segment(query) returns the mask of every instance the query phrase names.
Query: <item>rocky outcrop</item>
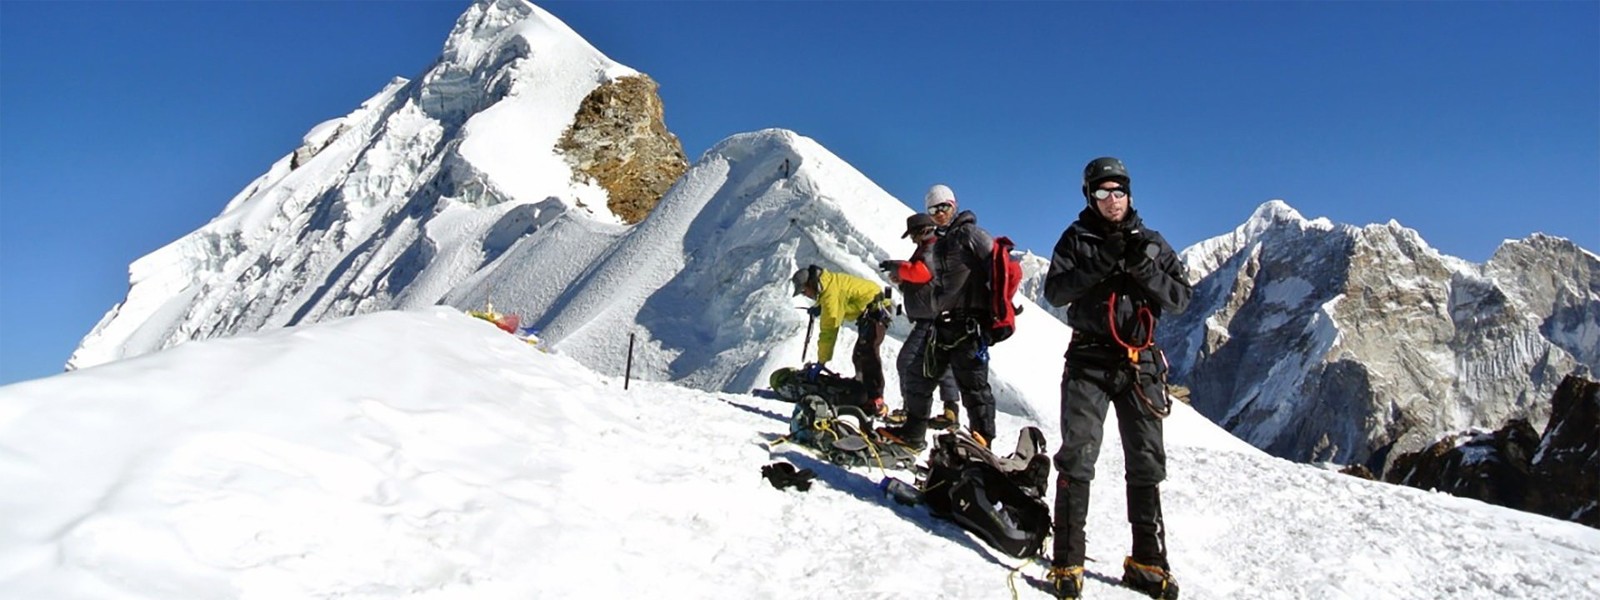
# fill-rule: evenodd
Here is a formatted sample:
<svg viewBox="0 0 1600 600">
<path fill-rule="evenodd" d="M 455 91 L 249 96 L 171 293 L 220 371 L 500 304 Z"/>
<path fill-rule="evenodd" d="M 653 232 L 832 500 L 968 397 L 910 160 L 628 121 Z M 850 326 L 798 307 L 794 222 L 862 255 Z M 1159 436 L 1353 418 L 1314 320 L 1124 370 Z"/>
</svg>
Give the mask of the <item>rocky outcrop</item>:
<svg viewBox="0 0 1600 600">
<path fill-rule="evenodd" d="M 609 193 L 608 209 L 631 225 L 643 220 L 672 184 L 687 170 L 688 164 L 680 142 L 665 126 L 663 104 L 657 92 L 658 85 L 646 75 L 641 74 L 618 78 L 598 87 L 585 98 L 576 114 L 574 123 L 561 137 L 558 147 L 573 168 L 575 178 L 591 178 Z"/>
<path fill-rule="evenodd" d="M 1365 465 L 1347 465 L 1339 470 L 1339 473 L 1367 480 L 1376 480 L 1375 476 Z"/>
<path fill-rule="evenodd" d="M 1600 384 L 1575 375 L 1564 378 L 1551 401 L 1551 417 L 1541 437 L 1526 420 L 1514 419 L 1498 431 L 1449 435 L 1422 451 L 1398 456 L 1384 479 L 1389 482 L 1443 492 L 1580 523 L 1600 528 Z"/>
<path fill-rule="evenodd" d="M 1539 443 L 1538 434 L 1525 419 L 1514 419 L 1504 427 L 1492 432 L 1479 431 L 1450 435 L 1421 451 L 1397 456 L 1384 481 L 1425 489 L 1431 489 L 1504 506 L 1519 508 L 1523 506 L 1528 487 L 1531 458 Z"/>
<path fill-rule="evenodd" d="M 1530 475 L 1538 483 L 1528 494 L 1526 510 L 1573 521 L 1600 529 L 1600 382 L 1570 375 L 1561 384 L 1552 400 L 1551 418 L 1532 460 Z"/>
</svg>

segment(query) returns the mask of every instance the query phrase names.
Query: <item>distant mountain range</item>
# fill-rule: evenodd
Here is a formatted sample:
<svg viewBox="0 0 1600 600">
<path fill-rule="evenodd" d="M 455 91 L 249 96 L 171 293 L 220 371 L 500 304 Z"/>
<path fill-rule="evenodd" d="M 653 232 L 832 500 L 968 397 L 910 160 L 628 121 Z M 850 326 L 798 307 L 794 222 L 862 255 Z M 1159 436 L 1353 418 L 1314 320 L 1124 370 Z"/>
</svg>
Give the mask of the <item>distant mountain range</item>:
<svg viewBox="0 0 1600 600">
<path fill-rule="evenodd" d="M 1357 227 L 1304 218 L 1283 202 L 1264 203 L 1249 220 L 1232 232 L 1200 243 L 1182 252 L 1196 292 L 1187 312 L 1166 318 L 1159 333 L 1176 381 L 1191 388 L 1195 408 L 1243 439 L 1274 454 L 1295 460 L 1365 464 L 1380 473 L 1394 453 L 1415 451 L 1441 437 L 1473 426 L 1495 427 L 1519 417 L 1541 428 L 1550 416 L 1550 396 L 1565 375 L 1600 368 L 1600 257 L 1566 240 L 1540 235 L 1504 243 L 1486 264 L 1476 265 L 1440 254 L 1409 229 L 1394 223 Z"/>
</svg>

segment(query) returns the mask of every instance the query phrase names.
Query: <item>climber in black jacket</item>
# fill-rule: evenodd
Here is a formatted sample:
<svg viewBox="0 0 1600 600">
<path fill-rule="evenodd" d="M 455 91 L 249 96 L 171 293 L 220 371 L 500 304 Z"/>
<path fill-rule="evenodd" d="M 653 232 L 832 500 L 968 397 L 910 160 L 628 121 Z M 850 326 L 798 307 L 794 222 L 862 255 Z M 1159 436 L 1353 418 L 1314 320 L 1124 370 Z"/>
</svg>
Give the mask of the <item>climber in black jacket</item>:
<svg viewBox="0 0 1600 600">
<path fill-rule="evenodd" d="M 1052 566 L 1047 578 L 1058 598 L 1077 598 L 1082 591 L 1085 554 L 1084 536 L 1090 487 L 1101 443 L 1108 404 L 1116 409 L 1125 458 L 1128 512 L 1133 534 L 1132 553 L 1124 562 L 1124 583 L 1158 598 L 1177 598 L 1177 584 L 1169 571 L 1158 485 L 1166 477 L 1162 419 L 1171 408 L 1164 386 L 1165 362 L 1154 342 L 1154 329 L 1163 312 L 1182 312 L 1193 294 L 1180 259 L 1160 234 L 1147 228 L 1132 207 L 1131 180 L 1120 160 L 1103 156 L 1085 167 L 1082 190 L 1088 204 L 1056 243 L 1044 287 L 1046 299 L 1054 306 L 1068 306 L 1068 323 L 1074 331 L 1066 356 L 1061 392 L 1062 447 L 1056 455 L 1057 479 Z"/>
</svg>

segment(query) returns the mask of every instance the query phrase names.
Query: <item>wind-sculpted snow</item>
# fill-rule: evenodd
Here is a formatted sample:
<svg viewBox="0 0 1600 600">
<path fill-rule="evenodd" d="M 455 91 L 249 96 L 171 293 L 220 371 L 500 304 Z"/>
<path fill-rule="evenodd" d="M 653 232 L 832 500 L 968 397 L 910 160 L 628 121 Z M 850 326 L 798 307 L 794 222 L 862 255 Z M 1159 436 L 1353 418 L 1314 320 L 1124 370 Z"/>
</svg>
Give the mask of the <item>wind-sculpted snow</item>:
<svg viewBox="0 0 1600 600">
<path fill-rule="evenodd" d="M 1537 236 L 1521 242 L 1509 242 L 1483 268 L 1436 252 L 1414 232 L 1394 222 L 1358 228 L 1306 220 L 1282 202 L 1268 202 L 1233 233 L 1199 243 L 1182 253 L 1196 285 L 1189 311 L 1166 319 L 1159 333 L 1178 381 L 1191 387 L 1196 408 L 1242 438 L 1274 454 L 1296 460 L 1366 463 L 1380 473 L 1389 457 L 1426 446 L 1443 434 L 1473 426 L 1496 427 L 1517 416 L 1541 426 L 1550 411 L 1546 400 L 1563 375 L 1580 366 L 1600 368 L 1593 340 L 1600 340 L 1600 260 L 1567 241 Z"/>
<path fill-rule="evenodd" d="M 561 353 L 547 354 L 452 308 L 389 311 L 212 341 L 0 388 L 0 489 L 26 491 L 0 495 L 0 597 L 45 600 L 77 598 L 608 598 L 638 595 L 642 585 L 671 598 L 1005 598 L 1015 568 L 1037 579 L 1043 568 L 1002 556 L 954 524 L 886 500 L 875 486 L 887 474 L 871 466 L 844 470 L 774 440 L 787 432 L 788 403 L 637 380 L 624 392 L 620 378 L 595 373 Z M 1187 599 L 1322 598 L 1583 598 L 1600 596 L 1600 530 L 1458 498 L 1359 479 L 1270 457 L 1240 442 L 1185 406 L 1166 420 L 1169 478 L 1162 486 L 1170 559 Z M 1121 446 L 1112 414 L 1089 507 L 1087 597 L 1133 600 L 1144 597 L 1115 584 L 1127 546 Z M 761 467 L 780 459 L 813 469 L 820 475 L 810 491 L 776 490 L 760 477 Z M 1011 448 L 1019 427 L 1038 424 L 1054 450 L 1060 440 L 1053 421 L 1001 413 L 997 448 Z M 1014 378 L 1021 388 L 1053 388 L 1059 371 L 1043 369 Z M 1016 349 L 1045 354 L 1054 348 L 1011 339 Z M 1016 598 L 1047 597 L 1016 579 Z"/>
</svg>

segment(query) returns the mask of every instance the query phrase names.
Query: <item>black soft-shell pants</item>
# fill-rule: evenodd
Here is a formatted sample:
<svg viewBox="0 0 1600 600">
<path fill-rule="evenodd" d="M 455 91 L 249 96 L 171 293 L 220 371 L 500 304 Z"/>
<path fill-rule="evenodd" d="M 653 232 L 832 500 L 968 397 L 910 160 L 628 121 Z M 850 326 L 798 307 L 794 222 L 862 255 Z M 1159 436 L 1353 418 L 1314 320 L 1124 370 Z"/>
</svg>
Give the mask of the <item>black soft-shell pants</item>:
<svg viewBox="0 0 1600 600">
<path fill-rule="evenodd" d="M 1085 529 L 1090 487 L 1100 449 L 1108 406 L 1115 407 L 1126 467 L 1127 511 L 1133 539 L 1131 556 L 1140 563 L 1167 568 L 1165 536 L 1158 485 L 1166 476 L 1162 421 L 1145 407 L 1133 389 L 1140 384 L 1147 395 L 1163 393 L 1156 378 L 1155 352 L 1144 352 L 1137 373 L 1126 361 L 1126 357 L 1110 355 L 1092 357 L 1070 351 L 1061 386 L 1061 428 L 1064 440 L 1054 460 L 1058 473 L 1055 508 L 1053 564 L 1064 566 L 1082 566 L 1085 559 Z"/>
<path fill-rule="evenodd" d="M 988 378 L 988 345 L 981 327 L 975 319 L 962 316 L 944 315 L 934 321 L 925 342 L 914 345 L 921 351 L 919 356 L 900 357 L 922 367 L 902 370 L 902 392 L 906 405 L 907 419 L 904 432 L 911 437 L 925 437 L 928 419 L 931 415 L 932 395 L 938 384 L 938 378 L 947 371 L 952 372 L 960 388 L 961 400 L 967 412 L 969 429 L 989 440 L 993 440 L 995 433 L 995 404 Z M 913 346 L 909 338 L 906 345 Z"/>
<path fill-rule="evenodd" d="M 923 372 L 925 351 L 929 338 L 933 333 L 933 321 L 929 319 L 912 319 L 912 327 L 897 357 L 896 366 L 901 382 L 906 382 L 909 377 L 918 376 Z M 938 394 L 944 409 L 954 412 L 959 411 L 961 398 L 958 385 L 951 370 L 947 368 L 936 378 Z M 902 398 L 908 397 L 902 383 Z"/>
<path fill-rule="evenodd" d="M 882 309 L 870 308 L 863 312 L 856 322 L 857 332 L 857 339 L 852 352 L 852 362 L 858 376 L 865 386 L 870 399 L 881 399 L 886 385 L 880 350 L 890 317 L 888 313 Z"/>
</svg>

